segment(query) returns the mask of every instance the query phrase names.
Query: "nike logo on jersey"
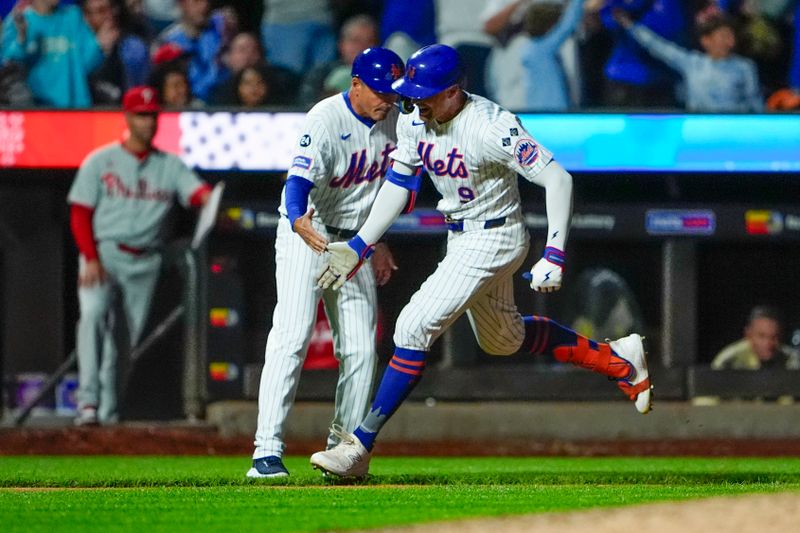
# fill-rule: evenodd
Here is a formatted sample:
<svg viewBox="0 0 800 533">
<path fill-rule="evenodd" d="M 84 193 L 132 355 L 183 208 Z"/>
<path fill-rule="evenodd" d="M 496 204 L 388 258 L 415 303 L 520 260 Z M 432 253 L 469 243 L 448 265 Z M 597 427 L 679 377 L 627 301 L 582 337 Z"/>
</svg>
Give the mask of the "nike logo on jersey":
<svg viewBox="0 0 800 533">
<path fill-rule="evenodd" d="M 449 176 L 455 178 L 468 178 L 469 174 L 463 160 L 464 155 L 459 153 L 456 146 L 451 151 L 446 154 L 446 161 L 441 159 L 431 159 L 431 153 L 436 145 L 421 141 L 418 145 L 418 153 L 426 169 L 438 176 Z"/>
<path fill-rule="evenodd" d="M 346 140 L 350 138 L 352 134 L 350 133 L 346 134 L 341 134 L 341 136 L 340 136 L 342 140 Z"/>
<path fill-rule="evenodd" d="M 424 125 L 425 123 L 424 121 L 420 121 L 412 120 L 412 126 L 417 126 Z"/>
</svg>

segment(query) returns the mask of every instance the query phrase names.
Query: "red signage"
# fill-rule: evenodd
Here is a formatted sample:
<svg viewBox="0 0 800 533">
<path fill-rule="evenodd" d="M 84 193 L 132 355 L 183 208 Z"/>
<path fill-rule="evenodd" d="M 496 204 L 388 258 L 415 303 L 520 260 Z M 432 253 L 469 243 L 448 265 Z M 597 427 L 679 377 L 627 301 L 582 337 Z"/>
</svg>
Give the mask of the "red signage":
<svg viewBox="0 0 800 533">
<path fill-rule="evenodd" d="M 77 168 L 88 153 L 100 146 L 121 138 L 125 129 L 124 115 L 120 112 L 98 112 L 4 111 L 0 114 L 0 168 Z M 174 153 L 180 153 L 179 113 L 162 113 L 159 120 L 159 130 L 154 144 L 161 149 Z"/>
</svg>

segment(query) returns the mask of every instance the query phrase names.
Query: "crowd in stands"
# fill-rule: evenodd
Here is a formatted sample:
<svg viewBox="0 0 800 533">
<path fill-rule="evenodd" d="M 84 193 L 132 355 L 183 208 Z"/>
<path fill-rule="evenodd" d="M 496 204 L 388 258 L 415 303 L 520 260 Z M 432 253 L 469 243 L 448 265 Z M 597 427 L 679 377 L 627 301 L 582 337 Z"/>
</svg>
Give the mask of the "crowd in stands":
<svg viewBox="0 0 800 533">
<path fill-rule="evenodd" d="M 389 47 L 405 58 L 422 46 L 440 42 L 457 48 L 467 64 L 467 90 L 490 97 L 513 111 L 559 111 L 602 108 L 686 110 L 692 112 L 750 112 L 800 110 L 800 0 L 263 0 L 263 5 L 256 1 L 168 0 L 0 0 L 2 27 L 0 85 L 0 106 L 74 108 L 117 106 L 128 88 L 146 83 L 158 88 L 163 107 L 173 109 L 215 106 L 256 108 L 274 106 L 308 108 L 322 97 L 348 89 L 353 58 L 365 48 L 378 45 Z"/>
</svg>

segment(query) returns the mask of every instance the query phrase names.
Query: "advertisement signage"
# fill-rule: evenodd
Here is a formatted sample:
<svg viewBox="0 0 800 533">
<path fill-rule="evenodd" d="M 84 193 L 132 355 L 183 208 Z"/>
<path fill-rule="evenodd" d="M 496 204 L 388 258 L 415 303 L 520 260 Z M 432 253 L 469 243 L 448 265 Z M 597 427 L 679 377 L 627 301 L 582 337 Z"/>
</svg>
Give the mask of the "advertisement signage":
<svg viewBox="0 0 800 533">
<path fill-rule="evenodd" d="M 553 151 L 561 164 L 571 172 L 800 172 L 800 122 L 795 115 L 704 115 L 606 114 L 520 114 L 522 123 L 535 139 Z M 304 113 L 187 112 L 161 114 L 159 131 L 154 144 L 163 150 L 178 154 L 188 165 L 203 170 L 231 170 L 285 172 L 292 163 L 305 117 Z M 91 150 L 120 138 L 124 127 L 123 114 L 111 111 L 0 111 L 0 168 L 76 168 Z"/>
</svg>

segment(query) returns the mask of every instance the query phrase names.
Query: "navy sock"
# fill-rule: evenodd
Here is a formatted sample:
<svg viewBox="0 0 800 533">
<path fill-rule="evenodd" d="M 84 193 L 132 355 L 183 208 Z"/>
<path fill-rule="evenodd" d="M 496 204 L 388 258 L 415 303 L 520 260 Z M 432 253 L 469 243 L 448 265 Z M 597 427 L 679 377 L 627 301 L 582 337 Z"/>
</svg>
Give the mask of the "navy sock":
<svg viewBox="0 0 800 533">
<path fill-rule="evenodd" d="M 425 364 L 426 352 L 401 348 L 397 348 L 384 374 L 368 415 L 354 432 L 363 445 L 369 450 L 373 448 L 378 432 L 399 407 L 420 380 Z"/>
<path fill-rule="evenodd" d="M 536 354 L 549 353 L 553 351 L 556 346 L 576 346 L 579 335 L 573 330 L 562 325 L 551 319 L 534 315 L 523 317 L 526 333 L 520 351 L 529 352 Z M 594 350 L 598 350 L 598 345 L 596 341 L 588 339 L 590 348 Z"/>
<path fill-rule="evenodd" d="M 553 353 L 557 361 L 582 367 L 615 379 L 626 379 L 634 372 L 633 365 L 613 350 L 608 343 L 602 343 L 589 339 L 566 327 L 546 317 L 531 316 L 523 318 L 526 332 L 520 351 L 530 352 L 534 354 Z"/>
</svg>

